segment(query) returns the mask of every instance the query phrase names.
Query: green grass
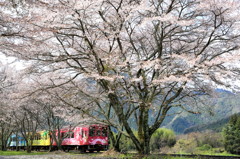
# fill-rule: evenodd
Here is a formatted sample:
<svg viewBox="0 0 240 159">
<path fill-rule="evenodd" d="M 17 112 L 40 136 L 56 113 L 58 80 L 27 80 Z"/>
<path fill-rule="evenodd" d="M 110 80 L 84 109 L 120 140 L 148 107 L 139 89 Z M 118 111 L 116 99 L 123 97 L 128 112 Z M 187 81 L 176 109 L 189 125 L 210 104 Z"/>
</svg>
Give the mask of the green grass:
<svg viewBox="0 0 240 159">
<path fill-rule="evenodd" d="M 200 150 L 198 147 L 195 152 L 194 153 L 194 154 L 205 155 L 220 156 L 240 156 L 238 155 L 232 154 L 225 151 L 224 148 L 212 148 L 208 150 Z"/>
<path fill-rule="evenodd" d="M 125 158 L 132 159 L 139 159 L 137 158 L 146 159 L 155 159 L 159 158 L 159 156 L 153 155 L 144 156 L 138 157 L 138 155 L 136 154 L 117 154 L 115 155 L 113 154 L 105 156 L 101 156 L 101 153 L 96 153 L 97 152 L 93 153 L 87 153 L 84 155 L 88 155 L 94 157 L 116 157 L 120 159 L 127 159 Z M 20 155 L 40 155 L 51 154 L 48 152 L 39 152 L 33 151 L 30 153 L 25 152 L 27 151 L 0 151 L 0 156 Z M 238 156 L 240 155 L 235 155 L 227 153 L 227 152 L 218 153 L 217 154 L 215 149 L 210 149 L 212 150 L 203 151 L 199 151 L 194 153 L 194 154 L 205 155 L 211 155 L 228 156 Z M 182 157 L 175 157 L 167 156 L 163 157 L 162 155 L 162 159 L 190 159 L 192 158 Z M 58 154 L 61 155 L 80 155 L 80 153 L 76 152 L 67 152 L 69 153 Z M 175 153 L 178 154 L 186 155 L 190 155 L 192 154 L 186 153 Z"/>
<path fill-rule="evenodd" d="M 145 157 L 141 156 L 133 155 L 125 154 L 127 155 L 121 155 L 117 157 L 120 159 L 159 159 L 160 156 L 156 155 L 152 155 L 144 156 Z M 177 157 L 165 156 L 161 156 L 161 159 L 193 159 L 195 158 Z M 105 156 L 105 157 L 109 157 L 109 156 Z M 113 156 L 111 156 L 111 157 L 115 157 Z"/>
<path fill-rule="evenodd" d="M 122 159 L 159 159 L 160 156 L 162 158 L 160 159 L 195 159 L 197 158 L 183 157 L 179 157 L 165 156 L 161 156 L 155 154 L 151 154 L 146 156 L 140 156 L 137 154 L 115 154 L 117 155 L 110 154 L 112 155 L 100 156 L 102 157 L 106 157 Z M 96 155 L 95 157 L 101 157 L 97 155 Z"/>
<path fill-rule="evenodd" d="M 197 158 L 193 158 L 187 157 L 188 158 L 184 157 L 163 157 L 163 159 L 195 159 Z"/>
<path fill-rule="evenodd" d="M 225 149 L 221 148 L 212 148 L 209 150 L 203 150 L 205 151 L 197 149 L 196 150 L 196 151 L 192 153 L 180 152 L 174 154 L 179 155 L 202 155 L 219 156 L 239 156 L 240 158 L 240 155 L 236 155 L 225 152 L 227 151 L 221 152 L 222 151 Z M 132 159 L 130 158 L 137 159 L 137 153 L 138 152 L 134 151 L 130 153 L 136 153 L 135 155 L 131 154 L 122 154 L 118 156 L 120 158 L 127 158 Z M 188 157 L 174 157 L 168 156 L 164 157 L 162 156 L 163 159 L 192 159 Z M 140 157 L 138 158 L 145 159 L 155 159 L 159 158 L 159 156 L 155 156 L 153 153 L 152 155 L 149 155 L 144 157 Z M 117 156 L 110 156 L 112 157 L 116 157 Z M 109 156 L 104 156 L 107 157 Z"/>
<path fill-rule="evenodd" d="M 161 159 L 194 159 L 194 158 L 190 158 L 188 157 L 188 158 L 185 157 L 170 157 L 171 156 L 161 157 Z M 143 159 L 159 159 L 159 156 L 158 157 L 155 156 L 156 157 L 150 155 L 150 156 L 145 157 Z M 196 158 L 195 159 L 196 159 Z"/>
<path fill-rule="evenodd" d="M 4 156 L 17 155 L 43 155 L 49 153 L 47 152 L 36 152 L 34 151 L 30 153 L 28 153 L 25 151 L 0 151 L 0 156 Z"/>
<path fill-rule="evenodd" d="M 219 156 L 238 156 L 240 155 L 236 155 L 225 152 L 225 151 L 221 153 L 217 153 L 213 151 L 202 151 L 198 153 L 195 153 L 201 155 L 206 155 Z"/>
</svg>

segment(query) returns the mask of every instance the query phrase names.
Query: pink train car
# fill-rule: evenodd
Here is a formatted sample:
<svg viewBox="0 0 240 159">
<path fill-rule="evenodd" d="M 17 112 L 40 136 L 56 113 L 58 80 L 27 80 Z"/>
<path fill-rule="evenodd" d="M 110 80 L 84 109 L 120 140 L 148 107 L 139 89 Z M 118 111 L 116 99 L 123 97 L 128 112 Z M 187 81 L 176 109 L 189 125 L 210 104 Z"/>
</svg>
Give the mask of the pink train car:
<svg viewBox="0 0 240 159">
<path fill-rule="evenodd" d="M 107 150 L 109 145 L 108 134 L 108 127 L 104 125 L 100 125 L 96 124 L 94 125 L 78 126 L 71 130 L 67 129 L 61 129 L 60 132 L 62 139 L 63 137 L 62 146 L 64 150 L 69 150 L 74 149 L 79 150 L 83 152 L 90 151 L 88 152 L 98 151 L 102 151 Z M 53 146 L 56 146 L 56 142 L 53 142 Z M 58 134 L 56 131 L 56 135 Z"/>
</svg>

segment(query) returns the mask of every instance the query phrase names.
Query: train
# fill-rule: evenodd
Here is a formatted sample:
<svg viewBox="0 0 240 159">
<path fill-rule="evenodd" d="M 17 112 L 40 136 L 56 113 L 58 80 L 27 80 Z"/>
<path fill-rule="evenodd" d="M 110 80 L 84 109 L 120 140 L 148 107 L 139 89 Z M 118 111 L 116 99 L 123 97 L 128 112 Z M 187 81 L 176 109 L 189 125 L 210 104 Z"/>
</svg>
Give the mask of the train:
<svg viewBox="0 0 240 159">
<path fill-rule="evenodd" d="M 108 150 L 109 145 L 108 130 L 108 126 L 104 125 L 94 124 L 90 124 L 92 125 L 77 126 L 72 129 L 66 128 L 60 129 L 60 133 L 56 130 L 55 132 L 54 130 L 55 136 L 57 139 L 59 134 L 61 135 L 60 138 L 62 139 L 61 146 L 63 150 L 78 150 L 82 152 L 104 151 Z M 32 149 L 34 150 L 49 149 L 50 145 L 53 149 L 57 149 L 57 144 L 53 138 L 53 134 L 49 133 L 49 131 L 48 131 L 42 130 L 44 131 L 39 131 L 35 133 L 34 138 L 32 142 Z M 20 136 L 12 135 L 9 139 L 9 149 L 13 149 L 11 150 L 18 149 L 26 149 L 26 142 L 24 138 Z"/>
<path fill-rule="evenodd" d="M 18 136 L 14 134 L 12 135 L 11 136 L 8 140 L 8 142 L 9 148 L 13 150 L 14 149 L 21 148 L 22 146 L 22 148 L 26 146 L 26 142 L 24 138 L 20 136 Z"/>
</svg>

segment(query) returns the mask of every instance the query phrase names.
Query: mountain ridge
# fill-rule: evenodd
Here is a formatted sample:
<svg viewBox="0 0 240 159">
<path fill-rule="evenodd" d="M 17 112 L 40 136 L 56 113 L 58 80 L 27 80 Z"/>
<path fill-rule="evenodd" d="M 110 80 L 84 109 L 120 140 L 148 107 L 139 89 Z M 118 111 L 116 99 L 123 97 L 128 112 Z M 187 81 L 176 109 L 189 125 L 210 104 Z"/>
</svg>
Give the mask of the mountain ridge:
<svg viewBox="0 0 240 159">
<path fill-rule="evenodd" d="M 193 126 L 186 129 L 185 129 L 183 133 L 186 134 L 193 132 L 200 132 L 208 130 L 211 130 L 217 132 L 221 132 L 224 127 L 229 121 L 230 119 L 233 115 L 231 115 L 229 116 L 224 118 L 217 121 L 211 123 L 207 123 L 200 125 Z M 236 113 L 236 114 L 240 114 L 240 113 Z"/>
<path fill-rule="evenodd" d="M 166 120 L 163 126 L 164 127 L 172 129 L 176 134 L 182 134 L 192 130 L 193 129 L 207 129 L 204 127 L 208 127 L 209 123 L 213 128 L 214 124 L 212 125 L 210 124 L 213 123 L 216 125 L 220 124 L 219 127 L 221 127 L 221 122 L 223 124 L 228 122 L 228 118 L 232 115 L 240 112 L 240 93 L 233 93 L 230 91 L 222 89 L 216 89 L 214 93 L 215 93 L 215 95 L 211 97 L 206 98 L 205 96 L 204 98 L 204 102 L 208 105 L 212 112 L 207 111 L 197 115 L 188 113 L 183 113 L 179 115 L 170 118 L 170 117 Z M 215 128 L 218 129 L 218 126 Z M 220 130 L 215 130 L 218 131 Z"/>
</svg>

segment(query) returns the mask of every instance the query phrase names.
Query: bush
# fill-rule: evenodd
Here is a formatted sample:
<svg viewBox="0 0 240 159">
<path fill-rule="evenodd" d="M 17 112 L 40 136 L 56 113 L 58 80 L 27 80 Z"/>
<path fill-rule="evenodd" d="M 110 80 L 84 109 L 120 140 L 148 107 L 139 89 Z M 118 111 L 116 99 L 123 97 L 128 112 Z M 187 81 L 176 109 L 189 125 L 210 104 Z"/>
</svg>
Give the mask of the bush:
<svg viewBox="0 0 240 159">
<path fill-rule="evenodd" d="M 120 142 L 120 146 L 121 152 L 126 152 L 130 150 L 136 150 L 136 148 L 134 144 L 131 139 L 123 135 L 121 138 Z"/>
<path fill-rule="evenodd" d="M 119 145 L 117 147 L 117 151 L 115 146 L 115 151 L 124 152 L 124 153 L 128 151 L 129 150 L 136 150 L 135 146 L 130 138 L 127 137 L 122 134 L 119 141 Z M 112 139 L 110 143 L 109 149 L 114 149 L 114 147 L 112 141 Z M 119 134 L 113 132 L 113 134 L 116 140 L 117 137 L 115 137 Z M 136 132 L 133 133 L 136 135 Z"/>
<path fill-rule="evenodd" d="M 216 133 L 212 131 L 206 131 L 202 133 L 197 133 L 196 138 L 198 141 L 198 147 L 203 147 L 201 146 L 207 145 L 211 146 L 213 148 L 223 147 L 224 146 L 223 143 L 223 138 L 221 134 L 220 133 Z"/>
<path fill-rule="evenodd" d="M 206 144 L 198 148 L 198 150 L 205 151 L 211 150 L 213 148 L 208 144 Z"/>
<path fill-rule="evenodd" d="M 213 148 L 218 148 L 223 147 L 223 139 L 221 134 L 210 131 L 205 131 L 207 132 L 201 132 L 187 134 L 178 136 L 178 139 L 175 145 L 170 151 L 169 153 L 184 153 L 182 152 L 189 153 L 194 153 L 198 151 L 198 150 L 203 151 L 207 151 L 212 149 Z"/>
<path fill-rule="evenodd" d="M 176 142 L 176 137 L 173 131 L 165 128 L 159 128 L 159 130 L 158 128 L 154 134 L 153 133 L 150 143 L 152 152 L 153 151 L 158 150 L 162 148 L 163 147 L 167 146 L 170 147 L 174 146 L 174 145 Z"/>
<path fill-rule="evenodd" d="M 217 133 L 212 131 L 207 131 L 203 132 L 198 132 L 190 133 L 185 135 L 181 135 L 180 138 L 185 139 L 192 139 L 197 142 L 197 147 L 200 147 L 206 144 L 210 145 L 213 148 L 223 147 L 224 146 L 223 143 L 223 135 L 222 137 L 221 133 Z"/>
<path fill-rule="evenodd" d="M 173 148 L 171 153 L 194 153 L 197 146 L 197 142 L 192 138 L 190 139 L 181 139 L 177 140 L 177 141 Z"/>
</svg>

